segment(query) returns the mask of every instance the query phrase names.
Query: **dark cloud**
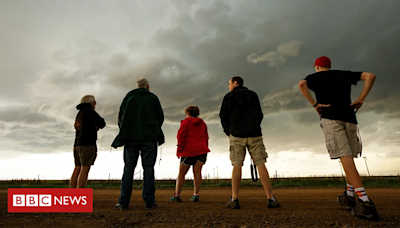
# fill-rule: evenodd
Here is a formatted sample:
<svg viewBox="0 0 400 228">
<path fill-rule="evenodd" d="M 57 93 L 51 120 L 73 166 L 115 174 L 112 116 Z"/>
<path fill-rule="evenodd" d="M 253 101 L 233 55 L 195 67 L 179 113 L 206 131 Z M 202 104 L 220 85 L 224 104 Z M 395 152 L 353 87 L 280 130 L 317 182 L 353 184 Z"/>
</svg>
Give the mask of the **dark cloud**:
<svg viewBox="0 0 400 228">
<path fill-rule="evenodd" d="M 36 124 L 38 123 L 42 123 L 54 121 L 54 119 L 43 114 L 30 110 L 30 108 L 26 106 L 9 106 L 1 108 L 0 109 L 0 121 L 9 122 L 15 122 L 28 124 L 32 123 Z"/>
<path fill-rule="evenodd" d="M 381 145 L 399 146 L 396 133 L 398 125 L 394 124 L 381 126 L 381 122 L 398 120 L 400 116 L 399 91 L 397 87 L 400 81 L 396 74 L 400 48 L 396 38 L 400 36 L 398 9 L 400 5 L 398 1 L 368 1 L 340 2 L 292 1 L 288 2 L 268 1 L 249 2 L 237 1 L 193 1 L 173 0 L 157 3 L 121 2 L 117 4 L 100 3 L 95 9 L 90 8 L 91 16 L 86 15 L 88 5 L 68 6 L 70 10 L 75 9 L 77 16 L 72 21 L 82 21 L 82 23 L 54 22 L 66 31 L 55 30 L 69 38 L 49 38 L 34 51 L 24 46 L 16 53 L 0 55 L 1 60 L 9 57 L 20 64 L 8 64 L 2 75 L 19 75 L 1 81 L 0 99 L 7 100 L 11 90 L 5 84 L 23 91 L 24 108 L 18 109 L 4 105 L 0 110 L 0 129 L 7 131 L 2 136 L 6 143 L 17 150 L 35 152 L 58 150 L 70 150 L 74 135 L 73 123 L 77 112 L 75 107 L 84 94 L 94 94 L 97 101 L 96 111 L 106 119 L 107 127 L 99 132 L 99 147 L 106 150 L 117 133 L 117 117 L 122 99 L 130 90 L 135 89 L 137 79 L 144 77 L 148 78 L 152 92 L 158 96 L 164 109 L 166 119 L 163 127 L 167 141 L 164 148 L 176 148 L 176 134 L 180 122 L 184 117 L 183 110 L 190 105 L 200 106 L 201 116 L 209 126 L 210 144 L 214 152 L 226 152 L 228 143 L 219 123 L 219 110 L 223 97 L 228 91 L 228 80 L 237 74 L 244 78 L 246 86 L 258 94 L 264 113 L 263 130 L 265 143 L 270 154 L 281 151 L 312 151 L 316 153 L 327 153 L 317 114 L 300 92 L 297 83 L 313 72 L 312 65 L 317 57 L 327 54 L 332 60 L 333 68 L 375 72 L 378 78 L 358 115 L 367 146 L 372 140 Z M 23 22 L 33 28 L 55 28 L 41 19 L 36 22 Z M 352 98 L 356 99 L 363 86 L 362 81 L 353 90 Z M 106 8 L 109 18 L 99 18 L 94 15 Z M 19 85 L 24 75 L 30 76 L 25 85 Z M 13 30 L 13 37 L 30 37 L 28 32 L 21 36 Z M 32 54 L 20 62 L 16 60 L 28 52 Z M 108 23 L 115 23 L 109 31 L 104 29 Z M 29 66 L 27 59 L 34 59 L 34 66 Z M 11 14 L 0 14 L 4 17 L 16 19 Z M 24 10 L 31 15 L 35 15 L 34 10 Z M 35 40 L 39 42 L 44 37 L 38 36 Z M 388 127 L 387 132 L 382 132 L 382 127 Z M 2 49 L 12 53 L 3 44 Z M 63 14 L 64 19 L 71 17 Z"/>
<path fill-rule="evenodd" d="M 29 153 L 40 153 L 57 152 L 64 151 L 68 148 L 72 148 L 73 144 L 73 134 L 65 134 L 61 132 L 57 129 L 48 129 L 41 127 L 39 128 L 25 127 L 21 129 L 12 129 L 12 131 L 0 138 L 9 146 L 9 150 L 19 151 Z"/>
<path fill-rule="evenodd" d="M 124 53 L 117 53 L 113 55 L 112 55 L 110 59 L 110 65 L 111 65 L 115 67 L 124 67 L 128 62 L 128 55 Z"/>
<path fill-rule="evenodd" d="M 318 114 L 315 110 L 310 110 L 312 111 L 304 112 L 299 112 L 294 114 L 293 116 L 294 120 L 296 123 L 303 124 L 307 126 L 317 124 L 321 123 L 320 122 L 320 120 Z"/>
</svg>

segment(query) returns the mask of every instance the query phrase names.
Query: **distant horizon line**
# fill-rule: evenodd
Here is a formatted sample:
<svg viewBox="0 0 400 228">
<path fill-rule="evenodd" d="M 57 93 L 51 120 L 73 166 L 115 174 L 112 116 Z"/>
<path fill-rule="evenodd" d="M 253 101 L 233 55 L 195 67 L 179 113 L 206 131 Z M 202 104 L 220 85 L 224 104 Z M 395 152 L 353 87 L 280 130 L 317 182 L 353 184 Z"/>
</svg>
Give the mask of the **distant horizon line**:
<svg viewBox="0 0 400 228">
<path fill-rule="evenodd" d="M 270 177 L 270 179 L 290 179 L 307 178 L 311 179 L 330 178 L 334 179 L 337 178 L 345 178 L 345 175 L 312 175 L 308 176 L 296 176 Z M 13 178 L 15 179 L 0 179 L 0 182 L 30 182 L 51 181 L 69 181 L 69 179 L 26 179 L 20 178 L 22 179 L 17 179 Z M 380 178 L 387 177 L 400 177 L 400 173 L 396 174 L 384 175 L 359 175 L 362 177 L 382 177 Z M 117 179 L 111 178 L 109 179 L 88 179 L 88 181 L 97 181 L 101 182 L 106 181 L 121 181 L 121 179 Z M 203 178 L 203 180 L 231 180 L 231 178 Z M 161 179 L 155 179 L 155 181 L 174 181 L 177 179 L 175 178 L 165 178 Z M 251 178 L 244 178 L 241 180 L 251 180 Z M 143 181 L 143 179 L 135 179 L 133 180 L 139 181 Z M 185 180 L 193 180 L 193 178 L 188 178 Z"/>
</svg>

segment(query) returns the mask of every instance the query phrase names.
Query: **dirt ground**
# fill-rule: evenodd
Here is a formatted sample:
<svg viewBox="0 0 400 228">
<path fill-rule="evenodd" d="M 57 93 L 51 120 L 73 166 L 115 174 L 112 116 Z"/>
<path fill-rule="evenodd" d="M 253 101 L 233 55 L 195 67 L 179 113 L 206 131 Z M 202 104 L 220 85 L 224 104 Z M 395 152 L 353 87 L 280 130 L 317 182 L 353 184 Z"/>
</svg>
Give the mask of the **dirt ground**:
<svg viewBox="0 0 400 228">
<path fill-rule="evenodd" d="M 156 199 L 158 203 L 158 208 L 151 210 L 145 210 L 140 190 L 134 190 L 129 211 L 120 211 L 114 210 L 114 204 L 118 201 L 119 190 L 94 190 L 94 212 L 78 214 L 67 213 L 63 214 L 20 214 L 16 213 L 12 214 L 7 213 L 7 189 L 0 189 L 0 227 L 106 227 L 400 227 L 400 189 L 367 189 L 367 193 L 374 201 L 378 210 L 381 220 L 377 222 L 366 221 L 356 218 L 336 202 L 336 196 L 342 193 L 343 189 L 315 189 L 281 188 L 274 189 L 277 198 L 282 204 L 282 208 L 272 209 L 267 209 L 267 201 L 262 188 L 241 188 L 239 197 L 241 209 L 235 210 L 225 208 L 225 204 L 230 195 L 230 188 L 201 189 L 200 196 L 200 202 L 193 203 L 189 199 L 192 193 L 192 189 L 184 189 L 181 195 L 183 202 L 179 203 L 168 201 L 173 193 L 172 189 L 156 190 Z"/>
</svg>

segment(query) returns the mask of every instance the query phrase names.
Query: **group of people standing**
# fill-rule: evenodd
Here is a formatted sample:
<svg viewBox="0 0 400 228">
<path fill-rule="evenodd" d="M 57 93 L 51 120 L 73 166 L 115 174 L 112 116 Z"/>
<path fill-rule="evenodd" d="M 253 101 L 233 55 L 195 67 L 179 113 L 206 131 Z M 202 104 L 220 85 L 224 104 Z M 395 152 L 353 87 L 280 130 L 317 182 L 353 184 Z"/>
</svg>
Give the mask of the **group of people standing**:
<svg viewBox="0 0 400 228">
<path fill-rule="evenodd" d="M 375 80 L 376 75 L 366 72 L 358 72 L 331 70 L 331 63 L 328 57 L 323 56 L 317 59 L 314 65 L 316 73 L 310 75 L 300 81 L 299 86 L 301 91 L 318 113 L 321 120 L 321 127 L 325 135 L 327 149 L 332 159 L 340 159 L 346 173 L 347 187 L 343 194 L 337 197 L 337 201 L 356 216 L 371 220 L 378 220 L 378 215 L 373 202 L 367 195 L 360 177 L 355 166 L 353 158 L 358 156 L 362 152 L 357 132 L 357 122 L 355 113 L 362 105 Z M 137 88 L 129 92 L 124 98 L 120 107 L 118 118 L 119 133 L 113 142 L 112 147 L 117 148 L 123 146 L 124 171 L 121 182 L 121 194 L 115 208 L 119 210 L 128 210 L 131 197 L 134 171 L 140 154 L 144 173 L 142 194 L 146 210 L 158 207 L 155 198 L 155 188 L 154 167 L 156 160 L 158 146 L 164 143 L 164 135 L 161 128 L 164 121 L 164 114 L 158 97 L 150 91 L 150 86 L 147 79 L 143 78 L 137 81 Z M 256 93 L 243 86 L 245 81 L 238 75 L 229 80 L 228 85 L 229 92 L 224 96 L 219 115 L 223 130 L 229 139 L 230 147 L 230 159 L 233 167 L 232 178 L 232 195 L 226 204 L 226 208 L 239 209 L 239 190 L 243 164 L 247 149 L 259 173 L 261 182 L 268 200 L 267 208 L 276 208 L 281 206 L 277 199 L 273 195 L 268 171 L 265 165 L 268 157 L 263 141 L 261 125 L 263 114 L 259 99 Z M 196 106 L 189 106 L 184 111 L 186 118 L 182 120 L 177 136 L 177 157 L 181 159 L 175 192 L 170 201 L 182 202 L 180 194 L 185 180 L 185 176 L 192 165 L 194 176 L 194 192 L 190 200 L 194 202 L 199 201 L 199 192 L 202 180 L 201 172 L 209 151 L 207 126 L 200 116 L 200 109 Z M 77 107 L 79 111 L 75 121 L 76 137 L 74 146 L 75 168 L 70 181 L 71 188 L 80 187 L 85 187 L 90 166 L 94 164 L 97 152 L 96 142 L 97 136 L 97 131 L 105 126 L 104 120 L 94 111 L 96 102 L 93 96 L 85 95 Z M 359 80 L 365 81 L 360 97 L 352 103 L 350 97 L 352 83 L 356 85 Z M 317 102 L 311 95 L 309 90 L 315 91 Z"/>
</svg>

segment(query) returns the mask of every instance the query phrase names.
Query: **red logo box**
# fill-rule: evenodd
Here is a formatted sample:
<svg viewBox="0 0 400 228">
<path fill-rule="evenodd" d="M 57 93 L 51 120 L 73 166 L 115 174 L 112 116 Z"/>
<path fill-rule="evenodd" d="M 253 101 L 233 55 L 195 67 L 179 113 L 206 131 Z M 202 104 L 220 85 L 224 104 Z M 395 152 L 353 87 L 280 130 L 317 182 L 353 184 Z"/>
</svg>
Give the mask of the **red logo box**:
<svg viewBox="0 0 400 228">
<path fill-rule="evenodd" d="M 70 212 L 79 213 L 93 213 L 93 189 L 89 188 L 76 189 L 58 188 L 8 188 L 8 213 L 66 213 Z"/>
</svg>

